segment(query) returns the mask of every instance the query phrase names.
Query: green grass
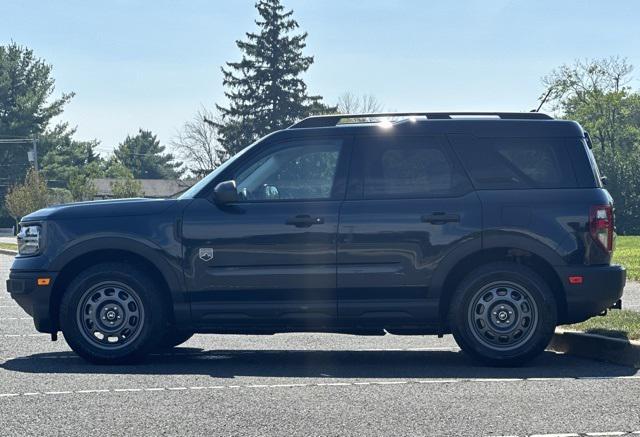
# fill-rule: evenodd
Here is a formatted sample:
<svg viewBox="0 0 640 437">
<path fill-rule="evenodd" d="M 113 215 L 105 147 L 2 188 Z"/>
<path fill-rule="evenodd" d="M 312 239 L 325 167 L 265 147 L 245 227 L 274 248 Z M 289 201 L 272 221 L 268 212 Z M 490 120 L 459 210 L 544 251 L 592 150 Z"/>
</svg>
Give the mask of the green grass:
<svg viewBox="0 0 640 437">
<path fill-rule="evenodd" d="M 625 310 L 610 310 L 606 316 L 594 317 L 584 322 L 578 324 L 563 326 L 567 329 L 603 335 L 605 336 L 632 340 L 636 340 L 640 339 L 640 312 Z"/>
<path fill-rule="evenodd" d="M 0 249 L 6 249 L 13 250 L 17 250 L 17 244 L 13 243 L 4 243 L 0 242 Z"/>
<path fill-rule="evenodd" d="M 614 262 L 624 265 L 627 270 L 627 280 L 640 281 L 640 236 L 618 236 L 616 240 L 616 247 L 614 253 Z"/>
</svg>

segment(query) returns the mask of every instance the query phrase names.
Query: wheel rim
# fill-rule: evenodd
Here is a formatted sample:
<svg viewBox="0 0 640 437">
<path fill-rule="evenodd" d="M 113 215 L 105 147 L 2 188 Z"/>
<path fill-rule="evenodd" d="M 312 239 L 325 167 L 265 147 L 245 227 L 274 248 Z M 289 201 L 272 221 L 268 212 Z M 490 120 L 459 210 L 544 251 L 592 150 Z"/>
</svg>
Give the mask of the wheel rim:
<svg viewBox="0 0 640 437">
<path fill-rule="evenodd" d="M 76 321 L 81 333 L 90 343 L 102 349 L 114 350 L 119 349 L 133 342 L 139 335 L 144 324 L 144 310 L 140 298 L 136 292 L 124 283 L 118 282 L 103 282 L 92 287 L 83 293 L 77 311 Z"/>
<path fill-rule="evenodd" d="M 511 282 L 495 282 L 485 286 L 475 293 L 468 310 L 468 320 L 474 337 L 483 345 L 494 350 L 506 351 L 516 348 L 530 339 L 534 333 L 538 323 L 538 312 L 536 304 L 531 294 L 524 286 Z"/>
</svg>

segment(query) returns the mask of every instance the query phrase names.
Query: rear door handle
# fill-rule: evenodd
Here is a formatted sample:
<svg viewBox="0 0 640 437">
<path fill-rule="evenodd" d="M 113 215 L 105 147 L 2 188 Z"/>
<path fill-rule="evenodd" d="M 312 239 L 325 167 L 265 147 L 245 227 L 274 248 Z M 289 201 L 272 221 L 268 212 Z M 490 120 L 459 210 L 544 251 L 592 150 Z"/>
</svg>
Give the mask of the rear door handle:
<svg viewBox="0 0 640 437">
<path fill-rule="evenodd" d="M 436 224 L 442 224 L 456 222 L 460 222 L 460 216 L 457 214 L 450 214 L 442 212 L 435 212 L 431 214 L 426 214 L 421 216 L 421 221 L 425 223 Z"/>
<path fill-rule="evenodd" d="M 324 224 L 324 219 L 320 217 L 312 217 L 308 215 L 297 215 L 297 216 L 289 218 L 285 221 L 287 225 L 292 225 L 298 227 L 309 227 L 316 224 Z"/>
</svg>

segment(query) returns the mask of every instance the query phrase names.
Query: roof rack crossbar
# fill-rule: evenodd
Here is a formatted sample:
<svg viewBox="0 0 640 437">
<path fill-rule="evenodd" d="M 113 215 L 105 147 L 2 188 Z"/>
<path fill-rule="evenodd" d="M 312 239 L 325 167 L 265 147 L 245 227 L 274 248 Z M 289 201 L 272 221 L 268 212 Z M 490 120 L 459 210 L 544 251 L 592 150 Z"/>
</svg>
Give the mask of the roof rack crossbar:
<svg viewBox="0 0 640 437">
<path fill-rule="evenodd" d="M 352 114 L 340 114 L 313 116 L 304 119 L 293 124 L 289 129 L 325 127 L 330 127 L 338 125 L 343 120 L 353 119 L 384 118 L 422 116 L 428 119 L 436 120 L 451 119 L 467 117 L 497 117 L 501 119 L 514 120 L 550 120 L 554 118 L 546 114 L 537 112 L 434 112 L 397 112 L 395 113 L 374 113 Z"/>
</svg>

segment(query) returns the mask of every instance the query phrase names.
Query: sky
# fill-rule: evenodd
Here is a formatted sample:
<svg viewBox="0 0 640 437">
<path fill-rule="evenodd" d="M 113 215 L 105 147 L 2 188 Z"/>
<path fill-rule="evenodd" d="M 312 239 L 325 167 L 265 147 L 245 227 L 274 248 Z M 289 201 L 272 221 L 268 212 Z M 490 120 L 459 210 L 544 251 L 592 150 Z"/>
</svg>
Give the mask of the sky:
<svg viewBox="0 0 640 437">
<path fill-rule="evenodd" d="M 327 103 L 335 103 L 341 93 L 373 94 L 389 111 L 527 111 L 537 106 L 537 99 L 543 91 L 541 78 L 562 64 L 584 59 L 619 55 L 638 67 L 632 86 L 640 89 L 640 1 L 538 0 L 534 1 L 490 0 L 432 1 L 418 0 L 282 0 L 286 7 L 292 9 L 301 29 L 308 33 L 306 53 L 316 60 L 304 77 L 311 93 L 322 95 Z M 240 53 L 234 42 L 256 28 L 254 0 L 199 0 L 185 1 L 153 0 L 70 1 L 0 0 L 0 45 L 13 41 L 29 47 L 53 66 L 57 94 L 73 91 L 77 93 L 60 118 L 77 127 L 77 139 L 99 139 L 101 153 L 108 153 L 129 134 L 135 134 L 139 128 L 152 130 L 167 145 L 184 122 L 193 117 L 198 108 L 225 102 L 220 68 L 225 62 L 239 60 Z"/>
</svg>

